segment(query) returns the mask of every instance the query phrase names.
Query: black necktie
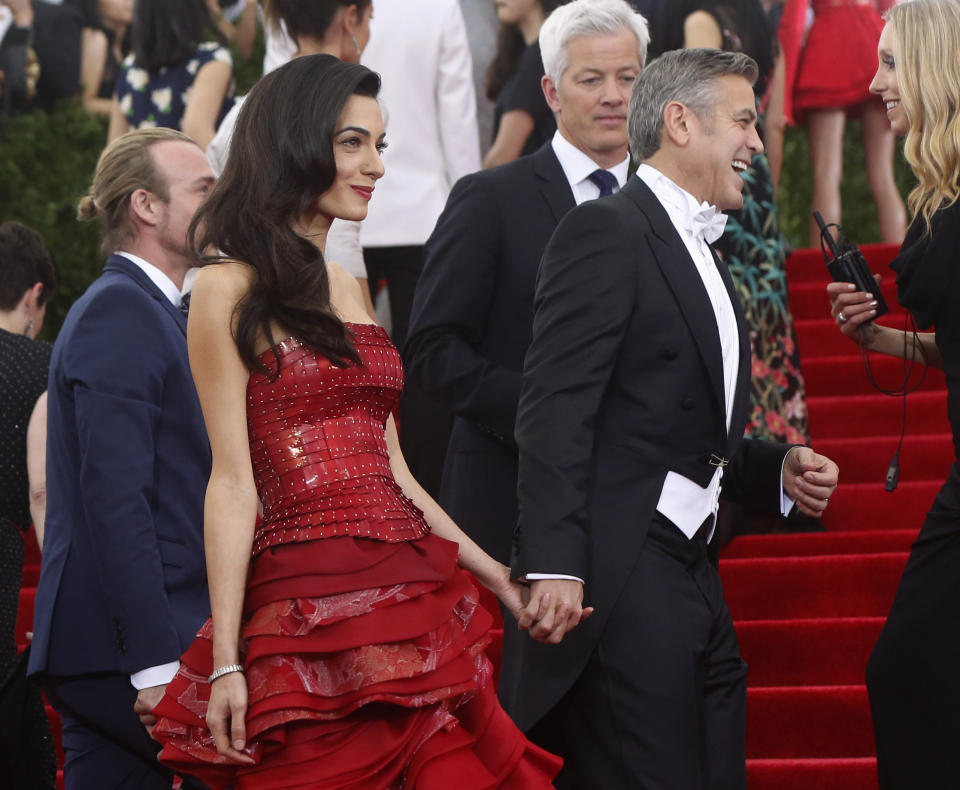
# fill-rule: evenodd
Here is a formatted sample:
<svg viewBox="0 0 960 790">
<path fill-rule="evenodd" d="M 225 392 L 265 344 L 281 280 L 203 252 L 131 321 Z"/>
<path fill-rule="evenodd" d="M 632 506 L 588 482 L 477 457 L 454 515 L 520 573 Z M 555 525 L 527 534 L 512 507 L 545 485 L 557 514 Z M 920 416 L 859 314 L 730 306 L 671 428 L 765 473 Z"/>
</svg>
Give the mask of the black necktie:
<svg viewBox="0 0 960 790">
<path fill-rule="evenodd" d="M 188 316 L 191 294 L 193 292 L 188 292 L 182 295 L 181 300 L 179 307 L 180 310 L 185 317 Z"/>
<path fill-rule="evenodd" d="M 588 176 L 589 180 L 595 184 L 599 189 L 599 197 L 609 196 L 613 194 L 614 187 L 618 185 L 617 179 L 610 171 L 603 169 L 597 169 Z"/>
</svg>

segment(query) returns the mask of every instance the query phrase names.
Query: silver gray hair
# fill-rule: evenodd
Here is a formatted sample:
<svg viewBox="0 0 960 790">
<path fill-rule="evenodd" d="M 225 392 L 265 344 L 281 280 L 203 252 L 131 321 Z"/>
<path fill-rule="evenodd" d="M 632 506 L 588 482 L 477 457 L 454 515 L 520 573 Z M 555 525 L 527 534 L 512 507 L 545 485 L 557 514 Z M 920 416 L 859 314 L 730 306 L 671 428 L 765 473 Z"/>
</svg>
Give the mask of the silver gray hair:
<svg viewBox="0 0 960 790">
<path fill-rule="evenodd" d="M 665 109 L 670 102 L 678 102 L 686 106 L 699 118 L 707 118 L 711 116 L 718 100 L 716 80 L 724 76 L 737 76 L 745 78 L 753 85 L 758 77 L 758 64 L 746 54 L 712 49 L 689 49 L 666 52 L 645 68 L 634 83 L 628 114 L 628 135 L 631 153 L 639 161 L 647 160 L 660 149 Z"/>
<path fill-rule="evenodd" d="M 643 68 L 650 39 L 647 20 L 633 9 L 625 0 L 574 0 L 555 9 L 547 18 L 540 29 L 539 40 L 544 70 L 557 87 L 569 64 L 567 48 L 570 41 L 578 36 L 617 34 L 627 30 L 637 37 L 639 63 Z"/>
</svg>

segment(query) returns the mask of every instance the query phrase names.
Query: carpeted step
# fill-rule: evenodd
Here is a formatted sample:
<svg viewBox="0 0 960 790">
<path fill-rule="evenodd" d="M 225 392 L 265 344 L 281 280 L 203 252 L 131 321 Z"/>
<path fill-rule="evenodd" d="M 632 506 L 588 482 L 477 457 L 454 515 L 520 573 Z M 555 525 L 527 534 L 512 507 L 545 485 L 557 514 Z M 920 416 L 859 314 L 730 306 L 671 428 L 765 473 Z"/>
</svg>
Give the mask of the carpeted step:
<svg viewBox="0 0 960 790">
<path fill-rule="evenodd" d="M 873 394 L 877 392 L 872 386 L 864 369 L 862 359 L 856 347 L 849 343 L 847 348 L 839 355 L 808 358 L 801 361 L 807 393 L 813 396 L 828 396 Z M 887 390 L 897 390 L 902 386 L 904 375 L 904 365 L 903 360 L 883 355 L 870 355 L 870 364 L 873 377 L 877 384 Z M 929 367 L 925 372 L 918 391 L 944 390 L 946 385 L 943 372 Z M 917 364 L 910 379 L 910 387 L 918 383 L 922 365 Z M 887 430 L 899 430 L 899 424 L 887 426 Z"/>
<path fill-rule="evenodd" d="M 801 358 L 801 364 L 820 356 L 833 356 L 852 353 L 859 354 L 857 347 L 851 340 L 842 335 L 833 319 L 829 316 L 829 312 L 822 312 L 808 318 L 795 320 L 794 324 Z M 903 314 L 899 312 L 893 315 L 886 315 L 878 320 L 878 324 L 902 330 L 904 327 Z"/>
<path fill-rule="evenodd" d="M 749 667 L 748 684 L 753 687 L 857 685 L 863 683 L 866 663 L 884 623 L 884 617 L 867 618 L 834 618 L 799 620 L 766 620 L 738 622 L 736 628 L 742 655 Z"/>
<path fill-rule="evenodd" d="M 905 467 L 901 458 L 901 481 L 894 492 L 886 492 L 882 478 L 874 482 L 858 483 L 847 483 L 841 467 L 841 481 L 822 519 L 824 526 L 830 531 L 873 531 L 879 528 L 905 531 L 912 535 L 916 535 L 942 484 L 942 480 L 903 480 L 914 476 L 915 470 L 908 463 Z"/>
<path fill-rule="evenodd" d="M 780 619 L 785 620 L 799 619 L 885 616 L 888 612 L 908 554 L 904 552 L 874 554 L 807 557 L 724 559 L 720 561 L 720 572 L 728 605 L 735 621 Z"/>
<path fill-rule="evenodd" d="M 868 436 L 881 431 L 887 433 L 899 429 L 903 411 L 902 398 L 875 393 L 859 395 L 807 397 L 810 430 L 813 441 L 829 438 L 851 436 Z M 948 433 L 950 429 L 947 417 L 946 394 L 943 390 L 913 392 L 907 398 L 907 410 L 906 433 L 910 435 L 937 433 Z"/>
<path fill-rule="evenodd" d="M 877 790 L 877 775 L 876 758 L 863 758 L 815 759 L 753 759 L 747 761 L 747 790 Z"/>
<path fill-rule="evenodd" d="M 837 439 L 824 439 L 817 442 L 816 449 L 836 462 L 839 466 L 841 485 L 852 483 L 878 483 L 885 481 L 888 469 L 897 447 L 899 437 L 887 435 Z M 941 481 L 946 478 L 955 459 L 952 437 L 949 433 L 905 436 L 899 457 L 900 479 L 916 481 Z M 897 524 L 874 524 L 872 528 L 902 526 Z"/>
<path fill-rule="evenodd" d="M 806 281 L 815 280 L 825 280 L 828 276 L 823 256 L 819 248 L 797 249 L 786 259 L 786 271 L 790 290 Z M 888 265 L 899 252 L 899 245 L 883 244 L 864 244 L 859 247 L 872 271 L 893 279 L 894 274 Z"/>
<path fill-rule="evenodd" d="M 918 529 L 902 529 L 849 531 L 738 536 L 722 551 L 723 559 L 761 558 L 836 555 L 846 554 L 855 555 L 866 553 L 900 553 L 909 551 Z"/>
<path fill-rule="evenodd" d="M 749 688 L 747 711 L 747 758 L 843 758 L 875 756 L 874 736 L 866 688 L 862 685 L 805 687 Z"/>
<path fill-rule="evenodd" d="M 821 281 L 812 280 L 800 283 L 791 287 L 789 293 L 789 302 L 792 315 L 796 320 L 826 318 L 830 318 L 830 302 L 826 289 L 827 283 L 832 282 L 825 277 Z M 890 277 L 884 277 L 881 282 L 881 293 L 887 303 L 889 313 L 884 316 L 885 321 L 891 317 L 904 314 L 904 310 L 897 305 L 897 290 L 894 278 Z M 902 317 L 901 324 L 891 324 L 897 326 L 902 324 Z"/>
</svg>

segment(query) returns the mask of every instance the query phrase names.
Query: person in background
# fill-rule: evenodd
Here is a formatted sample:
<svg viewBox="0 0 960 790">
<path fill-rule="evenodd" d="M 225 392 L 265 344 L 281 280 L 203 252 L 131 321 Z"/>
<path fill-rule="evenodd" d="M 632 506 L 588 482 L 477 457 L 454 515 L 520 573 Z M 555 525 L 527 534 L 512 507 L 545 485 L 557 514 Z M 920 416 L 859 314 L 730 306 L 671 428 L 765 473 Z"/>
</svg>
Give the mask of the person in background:
<svg viewBox="0 0 960 790">
<path fill-rule="evenodd" d="M 267 29 L 283 30 L 295 42 L 292 57 L 314 54 L 327 54 L 345 62 L 358 62 L 371 37 L 370 24 L 373 11 L 372 0 L 273 0 L 268 4 Z M 360 239 L 360 222 L 338 219 L 333 222 L 327 237 L 325 256 L 343 267 L 366 287 L 367 275 Z M 228 157 L 234 128 L 245 97 L 239 97 L 220 125 L 215 136 L 207 148 L 206 154 L 215 175 L 222 173 Z M 368 312 L 372 318 L 375 310 L 369 292 L 364 291 Z"/>
<path fill-rule="evenodd" d="M 551 12 L 565 0 L 498 0 L 496 6 L 500 24 L 496 55 L 487 72 L 487 97 L 495 103 L 493 127 L 493 142 L 483 160 L 483 166 L 487 168 L 506 163 L 537 150 L 552 137 L 556 129 L 554 115 L 544 99 L 541 84 L 544 70 L 538 38 L 540 27 Z"/>
<path fill-rule="evenodd" d="M 885 109 L 892 133 L 904 138 L 904 155 L 918 181 L 908 199 L 913 218 L 899 254 L 890 265 L 896 276 L 898 303 L 909 311 L 920 333 L 873 324 L 877 302 L 848 282 L 827 285 L 832 315 L 843 334 L 866 350 L 922 363 L 946 372 L 947 410 L 956 449 L 960 447 L 960 310 L 960 283 L 957 266 L 960 256 L 960 55 L 960 4 L 955 0 L 912 0 L 890 8 L 879 42 L 877 71 L 869 88 Z M 867 665 L 866 677 L 876 740 L 880 790 L 960 787 L 960 754 L 955 747 L 960 734 L 956 702 L 960 697 L 960 631 L 960 591 L 957 568 L 960 563 L 960 457 L 959 453 L 913 544 L 888 617 Z"/>
<path fill-rule="evenodd" d="M 156 761 L 157 745 L 149 738 L 150 711 L 179 666 L 177 660 L 209 613 L 202 530 L 204 486 L 210 470 L 210 449 L 187 358 L 186 319 L 180 308 L 181 282 L 194 261 L 187 245 L 186 227 L 215 180 L 202 151 L 180 131 L 159 128 L 135 130 L 110 143 L 100 156 L 90 191 L 77 206 L 79 219 L 103 221 L 103 250 L 109 256 L 102 274 L 71 307 L 54 345 L 48 387 L 47 508 L 41 574 L 37 588 L 29 669 L 62 719 L 66 790 L 97 788 L 169 790 L 173 776 Z"/>
<path fill-rule="evenodd" d="M 392 340 L 403 354 L 415 288 L 423 267 L 425 245 L 455 181 L 481 168 L 471 58 L 464 20 L 458 0 L 377 0 L 370 42 L 361 62 L 383 75 L 381 101 L 390 138 L 388 175 L 377 186 L 377 194 L 361 227 L 360 236 L 371 294 L 385 281 L 390 311 L 389 331 Z M 433 496 L 438 495 L 451 417 L 414 382 L 409 382 L 400 401 L 399 428 L 404 456 L 417 481 Z"/>
<path fill-rule="evenodd" d="M 827 223 L 840 223 L 842 218 L 841 192 L 844 128 L 848 116 L 859 118 L 862 128 L 862 141 L 868 181 L 876 206 L 881 239 L 885 242 L 899 244 L 903 240 L 906 227 L 906 212 L 895 181 L 893 169 L 894 139 L 886 120 L 883 106 L 870 95 L 869 88 L 874 51 L 882 28 L 881 11 L 893 4 L 894 0 L 789 0 L 783 14 L 788 20 L 803 19 L 791 6 L 798 4 L 812 8 L 814 21 L 807 33 L 795 70 L 795 80 L 785 88 L 792 91 L 792 111 L 807 130 L 813 184 L 812 209 L 819 210 Z M 820 231 L 812 217 L 809 222 L 809 245 L 814 248 L 820 248 Z M 794 27 L 788 26 L 794 38 L 802 33 Z"/>
<path fill-rule="evenodd" d="M 231 4 L 228 0 L 207 0 L 212 20 L 228 42 L 235 46 L 241 57 L 244 61 L 249 60 L 255 45 L 258 26 L 258 17 L 259 13 L 258 0 L 237 0 Z"/>
<path fill-rule="evenodd" d="M 385 129 L 377 100 L 379 77 L 367 68 L 325 55 L 305 55 L 273 71 L 253 87 L 239 116 L 226 169 L 192 225 L 191 247 L 210 251 L 196 280 L 188 335 L 191 363 L 214 454 L 203 516 L 212 614 L 183 658 L 183 665 L 156 709 L 162 762 L 198 777 L 213 788 L 429 788 L 546 790 L 558 767 L 555 759 L 528 743 L 496 702 L 485 646 L 491 621 L 461 564 L 518 610 L 521 590 L 507 579 L 507 568 L 483 553 L 422 490 L 404 464 L 392 415 L 404 378 L 399 356 L 383 329 L 369 321 L 357 282 L 321 253 L 333 217 L 362 220 L 381 176 Z"/>
<path fill-rule="evenodd" d="M 60 100 L 75 96 L 79 90 L 80 80 L 82 17 L 74 8 L 50 4 L 41 0 L 0 0 L 0 114 L 39 109 L 50 112 Z"/>
<path fill-rule="evenodd" d="M 83 14 L 84 22 L 82 45 L 81 98 L 83 105 L 89 112 L 109 117 L 112 105 L 111 101 L 120 71 L 120 65 L 130 50 L 129 28 L 133 19 L 134 0 L 66 0 Z"/>
<path fill-rule="evenodd" d="M 455 416 L 443 473 L 440 503 L 473 539 L 497 560 L 508 563 L 517 512 L 517 453 L 514 431 L 524 356 L 530 341 L 536 273 L 546 244 L 560 219 L 575 205 L 616 191 L 626 182 L 629 164 L 626 113 L 633 83 L 644 64 L 649 36 L 645 21 L 622 0 L 577 0 L 554 13 L 539 31 L 546 72 L 544 91 L 557 120 L 558 132 L 540 150 L 506 165 L 463 177 L 455 186 L 427 244 L 424 271 L 415 294 L 407 352 L 408 375 Z M 584 77 L 599 80 L 599 87 L 583 85 Z"/>
<path fill-rule="evenodd" d="M 0 769 L 5 787 L 54 789 L 57 763 L 40 693 L 26 679 L 27 651 L 18 655 L 15 634 L 24 561 L 24 535 L 31 525 L 31 506 L 27 470 L 27 426 L 32 411 L 46 389 L 51 350 L 50 344 L 35 339 L 42 326 L 47 302 L 57 283 L 51 257 L 38 233 L 15 221 L 0 224 Z"/>
<path fill-rule="evenodd" d="M 205 0 L 137 0 L 132 33 L 132 51 L 123 62 L 111 111 L 108 143 L 131 129 L 165 127 L 181 130 L 204 150 L 214 136 L 218 125 L 232 104 L 233 92 L 231 54 L 222 35 L 214 26 Z"/>
</svg>

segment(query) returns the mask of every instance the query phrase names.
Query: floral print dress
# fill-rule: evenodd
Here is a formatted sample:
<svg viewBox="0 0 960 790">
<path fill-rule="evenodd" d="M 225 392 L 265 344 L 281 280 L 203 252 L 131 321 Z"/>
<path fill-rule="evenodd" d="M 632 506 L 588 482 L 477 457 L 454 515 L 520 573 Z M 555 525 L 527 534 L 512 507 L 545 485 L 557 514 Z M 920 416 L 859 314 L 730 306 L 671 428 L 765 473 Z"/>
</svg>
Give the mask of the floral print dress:
<svg viewBox="0 0 960 790">
<path fill-rule="evenodd" d="M 201 42 L 191 59 L 176 66 L 162 68 L 156 72 L 152 73 L 136 66 L 133 52 L 125 58 L 118 79 L 116 93 L 120 108 L 132 129 L 159 127 L 181 129 L 182 120 L 196 76 L 204 65 L 215 60 L 232 65 L 230 50 L 216 42 Z M 218 117 L 218 124 L 233 104 L 234 86 L 230 84 Z"/>
</svg>

